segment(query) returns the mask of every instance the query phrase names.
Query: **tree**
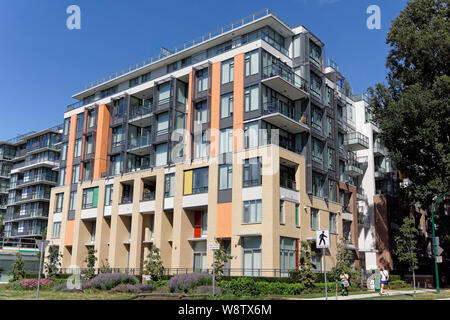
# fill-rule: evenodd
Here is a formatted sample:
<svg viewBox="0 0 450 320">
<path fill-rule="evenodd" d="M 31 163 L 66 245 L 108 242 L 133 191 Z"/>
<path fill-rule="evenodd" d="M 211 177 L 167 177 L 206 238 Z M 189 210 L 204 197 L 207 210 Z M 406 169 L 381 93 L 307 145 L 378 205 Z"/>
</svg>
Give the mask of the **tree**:
<svg viewBox="0 0 450 320">
<path fill-rule="evenodd" d="M 25 278 L 25 265 L 24 261 L 20 252 L 17 252 L 16 257 L 17 257 L 13 265 L 11 270 L 8 273 L 8 275 L 12 275 L 13 277 L 13 281 L 21 280 Z"/>
<path fill-rule="evenodd" d="M 108 259 L 106 259 L 106 262 L 102 260 L 101 262 L 100 273 L 111 273 L 111 269 Z"/>
<path fill-rule="evenodd" d="M 353 269 L 352 265 L 353 257 L 353 252 L 347 248 L 344 237 L 341 237 L 337 247 L 336 266 L 332 269 L 331 273 L 334 279 L 338 279 L 343 269 L 349 276 L 351 280 L 357 278 L 357 273 Z"/>
<path fill-rule="evenodd" d="M 95 257 L 96 251 L 94 248 L 89 248 L 88 251 L 88 255 L 84 262 L 88 263 L 87 264 L 87 269 L 83 271 L 83 273 L 86 279 L 91 279 L 95 277 L 95 268 L 94 270 L 95 263 L 97 260 L 96 255 Z"/>
<path fill-rule="evenodd" d="M 409 271 L 411 271 L 413 275 L 414 297 L 416 292 L 415 287 L 415 271 L 418 267 L 417 266 L 418 260 L 416 251 L 417 239 L 417 231 L 414 225 L 413 219 L 405 217 L 403 221 L 403 224 L 400 228 L 400 236 L 396 236 L 395 239 L 397 246 L 397 257 L 400 262 L 406 262 L 409 266 Z"/>
<path fill-rule="evenodd" d="M 0 238 L 3 238 L 4 234 L 4 215 L 0 215 Z"/>
<path fill-rule="evenodd" d="M 149 256 L 148 254 L 147 259 L 144 263 L 144 274 L 146 274 L 150 275 L 153 281 L 157 281 L 161 280 L 163 275 L 164 269 L 162 261 L 161 262 L 160 250 L 153 244 L 150 251 Z"/>
<path fill-rule="evenodd" d="M 224 246 L 220 246 L 219 249 L 214 251 L 215 258 L 214 262 L 213 267 L 215 271 L 215 278 L 219 281 L 222 279 L 224 270 L 224 266 L 226 262 L 234 258 L 230 255 L 226 253 Z"/>
<path fill-rule="evenodd" d="M 42 240 L 46 240 L 47 238 L 47 227 L 45 227 L 42 232 L 41 235 Z"/>
<path fill-rule="evenodd" d="M 429 208 L 433 197 L 450 189 L 450 99 L 450 79 L 449 75 L 450 63 L 450 30 L 448 1 L 440 0 L 416 0 L 408 2 L 407 6 L 392 23 L 386 41 L 391 47 L 386 63 L 388 69 L 387 84 L 377 84 L 374 89 L 369 87 L 370 103 L 374 111 L 375 120 L 382 130 L 380 137 L 389 151 L 389 155 L 399 170 L 404 173 L 411 182 L 406 191 L 406 199 L 411 203 L 419 202 L 423 208 Z"/>
<path fill-rule="evenodd" d="M 59 253 L 59 249 L 58 246 L 50 246 L 49 249 L 49 253 L 47 257 L 47 261 L 44 265 L 45 270 L 47 274 L 48 278 L 52 278 L 57 274 L 60 267 L 61 267 L 61 263 L 60 259 L 62 258 L 62 254 Z"/>
<path fill-rule="evenodd" d="M 312 252 L 310 244 L 308 241 L 301 241 L 301 249 L 299 255 L 299 264 L 298 281 L 302 284 L 307 288 L 313 287 L 314 279 L 313 267 L 312 262 L 312 257 L 314 253 Z"/>
<path fill-rule="evenodd" d="M 351 98 L 352 93 L 352 89 L 350 83 L 346 80 L 344 80 L 343 86 L 343 90 L 346 96 L 350 96 Z"/>
</svg>

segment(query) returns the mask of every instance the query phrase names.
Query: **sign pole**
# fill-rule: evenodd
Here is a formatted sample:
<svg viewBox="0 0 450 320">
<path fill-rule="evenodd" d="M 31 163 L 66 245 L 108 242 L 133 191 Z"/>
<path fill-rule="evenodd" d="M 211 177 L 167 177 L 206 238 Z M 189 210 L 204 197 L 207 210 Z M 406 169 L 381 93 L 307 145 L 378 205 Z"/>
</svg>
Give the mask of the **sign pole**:
<svg viewBox="0 0 450 320">
<path fill-rule="evenodd" d="M 213 299 L 215 295 L 215 250 L 213 250 Z"/>
<path fill-rule="evenodd" d="M 436 251 L 436 240 L 435 233 L 434 214 L 434 210 L 436 205 L 439 201 L 439 200 L 447 195 L 450 191 L 440 195 L 433 204 L 432 207 L 431 213 L 432 217 L 432 232 L 433 246 L 433 250 L 435 269 L 436 287 L 436 291 L 438 295 L 440 293 L 439 278 L 438 269 L 438 265 Z"/>
<path fill-rule="evenodd" d="M 39 300 L 39 298 L 40 282 L 41 278 L 42 263 L 43 257 L 43 252 L 42 247 L 43 249 L 44 244 L 42 241 L 39 245 L 40 259 L 39 267 L 38 280 L 37 287 L 36 300 Z"/>
<path fill-rule="evenodd" d="M 326 300 L 328 300 L 327 287 L 327 280 L 326 267 L 326 263 L 325 248 L 322 248 L 323 257 L 324 261 L 324 274 L 325 286 L 325 290 Z"/>
</svg>

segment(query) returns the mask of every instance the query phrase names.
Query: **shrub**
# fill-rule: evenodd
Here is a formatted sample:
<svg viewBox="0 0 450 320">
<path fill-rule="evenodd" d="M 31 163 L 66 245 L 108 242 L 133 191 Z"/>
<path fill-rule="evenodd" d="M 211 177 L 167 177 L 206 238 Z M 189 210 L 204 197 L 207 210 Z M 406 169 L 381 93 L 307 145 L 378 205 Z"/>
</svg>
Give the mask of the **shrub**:
<svg viewBox="0 0 450 320">
<path fill-rule="evenodd" d="M 81 288 L 83 290 L 90 289 L 94 288 L 93 280 L 88 280 L 90 281 L 86 281 L 82 283 Z"/>
<path fill-rule="evenodd" d="M 395 275 L 391 274 L 389 275 L 389 279 L 392 283 L 392 281 L 397 281 L 401 280 L 401 276 L 399 275 Z"/>
<path fill-rule="evenodd" d="M 212 276 L 206 273 L 190 273 L 186 274 L 182 274 L 178 275 L 172 277 L 168 283 L 169 288 L 171 292 L 183 292 L 187 293 L 189 290 L 199 286 L 212 284 Z"/>
<path fill-rule="evenodd" d="M 24 277 L 24 279 L 37 279 L 38 277 L 38 273 L 26 273 Z M 44 278 L 45 278 L 45 274 L 41 274 L 41 279 Z"/>
<path fill-rule="evenodd" d="M 201 294 L 205 294 L 212 295 L 213 291 L 213 286 L 198 286 L 200 287 L 196 288 L 196 293 Z M 220 287 L 216 286 L 215 285 L 214 292 L 216 294 L 221 294 L 221 290 Z"/>
<path fill-rule="evenodd" d="M 156 288 L 158 287 L 162 287 L 167 285 L 169 281 L 170 280 L 162 280 L 156 281 L 152 280 L 148 280 L 147 283 L 149 285 L 151 285 Z"/>
<path fill-rule="evenodd" d="M 137 288 L 142 292 L 150 292 L 154 291 L 155 287 L 151 284 L 140 284 L 142 285 L 137 285 Z"/>
<path fill-rule="evenodd" d="M 231 294 L 238 296 L 259 296 L 261 292 L 261 285 L 257 286 L 255 281 L 251 278 L 245 277 L 241 277 L 230 281 L 222 281 L 218 283 L 224 293 Z"/>
<path fill-rule="evenodd" d="M 72 277 L 72 274 L 66 273 L 58 273 L 52 276 L 54 277 L 52 278 L 57 279 L 63 279 L 67 280 L 71 275 Z"/>
<path fill-rule="evenodd" d="M 21 285 L 20 284 L 21 281 L 19 280 L 15 280 L 17 281 L 10 281 L 7 285 L 7 289 L 14 290 L 19 290 L 23 289 Z"/>
<path fill-rule="evenodd" d="M 37 288 L 38 280 L 36 279 L 27 279 L 20 281 L 20 286 L 25 289 L 33 289 Z M 45 279 L 41 279 L 40 282 L 40 287 L 50 287 L 53 283 L 51 280 Z"/>
<path fill-rule="evenodd" d="M 407 288 L 411 287 L 411 285 L 401 280 L 394 280 L 389 282 L 389 286 L 391 289 L 402 288 Z"/>
<path fill-rule="evenodd" d="M 100 274 L 95 277 L 92 281 L 92 287 L 95 288 L 105 290 L 110 290 L 120 284 L 138 284 L 139 282 L 137 278 L 131 275 L 123 273 L 103 273 L 105 274 Z"/>
<path fill-rule="evenodd" d="M 113 288 L 111 291 L 117 293 L 139 293 L 141 290 L 136 286 L 132 284 L 126 283 L 122 283 Z"/>
</svg>

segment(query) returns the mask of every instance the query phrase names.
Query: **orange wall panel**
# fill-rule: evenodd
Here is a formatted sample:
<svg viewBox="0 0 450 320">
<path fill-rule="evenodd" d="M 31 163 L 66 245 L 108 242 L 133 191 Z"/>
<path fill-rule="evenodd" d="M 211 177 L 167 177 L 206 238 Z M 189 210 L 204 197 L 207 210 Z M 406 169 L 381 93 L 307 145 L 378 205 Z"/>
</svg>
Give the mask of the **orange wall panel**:
<svg viewBox="0 0 450 320">
<path fill-rule="evenodd" d="M 232 215 L 232 204 L 231 202 L 229 203 L 219 203 L 217 206 L 217 226 L 216 237 L 219 238 L 226 238 L 231 237 Z"/>
<path fill-rule="evenodd" d="M 234 56 L 234 94 L 233 119 L 234 141 L 234 151 L 242 150 L 244 146 L 243 131 L 243 125 L 244 103 L 244 53 Z"/>
<path fill-rule="evenodd" d="M 67 156 L 66 167 L 66 175 L 65 184 L 70 184 L 72 180 L 72 169 L 73 163 L 74 149 L 75 143 L 76 129 L 77 115 L 75 114 L 70 117 L 70 126 L 68 144 Z"/>
<path fill-rule="evenodd" d="M 95 151 L 95 158 L 93 178 L 96 179 L 101 178 L 102 173 L 106 171 L 107 157 L 107 151 L 109 132 L 109 120 L 110 114 L 107 106 L 103 104 L 98 107 L 97 131 Z"/>
<path fill-rule="evenodd" d="M 74 220 L 71 220 L 66 222 L 65 242 L 65 244 L 66 246 L 73 245 L 74 226 Z"/>
<path fill-rule="evenodd" d="M 219 126 L 220 116 L 220 97 L 221 75 L 221 62 L 217 62 L 212 65 L 212 76 L 211 99 L 211 125 L 210 150 L 210 155 L 215 156 L 219 154 L 220 124 Z"/>
</svg>

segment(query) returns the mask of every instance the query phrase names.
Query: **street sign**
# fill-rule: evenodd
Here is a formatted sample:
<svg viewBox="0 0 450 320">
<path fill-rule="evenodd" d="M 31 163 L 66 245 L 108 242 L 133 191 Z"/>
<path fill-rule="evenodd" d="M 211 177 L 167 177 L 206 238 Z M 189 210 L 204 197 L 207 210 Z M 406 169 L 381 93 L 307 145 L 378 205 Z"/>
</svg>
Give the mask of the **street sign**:
<svg viewBox="0 0 450 320">
<path fill-rule="evenodd" d="M 441 254 L 442 254 L 444 250 L 438 245 L 437 244 L 436 251 L 437 256 L 441 256 Z"/>
<path fill-rule="evenodd" d="M 316 248 L 330 248 L 330 241 L 329 230 L 320 230 L 316 231 Z"/>
<path fill-rule="evenodd" d="M 443 259 L 442 261 L 442 256 L 438 256 L 436 257 L 437 263 L 442 263 Z"/>
<path fill-rule="evenodd" d="M 45 249 L 48 245 L 51 242 L 47 240 L 35 240 L 35 241 L 37 245 L 39 250 L 41 251 L 45 251 Z"/>
<path fill-rule="evenodd" d="M 219 244 L 209 244 L 209 249 L 212 250 L 219 250 L 220 246 Z"/>
</svg>

